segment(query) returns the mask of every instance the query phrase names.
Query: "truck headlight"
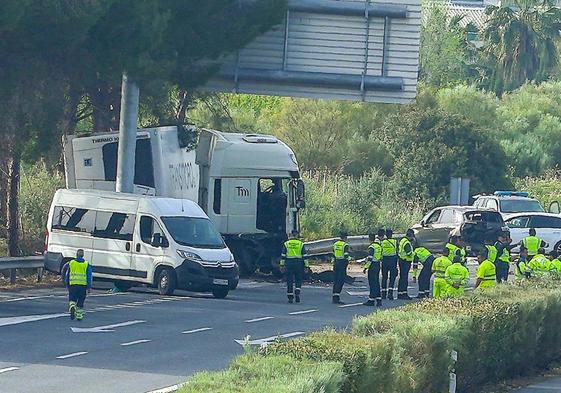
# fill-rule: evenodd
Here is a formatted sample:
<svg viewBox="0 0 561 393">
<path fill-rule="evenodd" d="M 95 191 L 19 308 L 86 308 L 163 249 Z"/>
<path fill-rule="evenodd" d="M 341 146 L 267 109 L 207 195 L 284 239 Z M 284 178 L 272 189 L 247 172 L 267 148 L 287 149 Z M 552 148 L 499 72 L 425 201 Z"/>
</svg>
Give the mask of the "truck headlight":
<svg viewBox="0 0 561 393">
<path fill-rule="evenodd" d="M 202 261 L 202 258 L 198 255 L 194 253 L 182 250 L 177 250 L 177 254 L 182 258 L 184 259 L 188 259 L 196 261 Z"/>
</svg>

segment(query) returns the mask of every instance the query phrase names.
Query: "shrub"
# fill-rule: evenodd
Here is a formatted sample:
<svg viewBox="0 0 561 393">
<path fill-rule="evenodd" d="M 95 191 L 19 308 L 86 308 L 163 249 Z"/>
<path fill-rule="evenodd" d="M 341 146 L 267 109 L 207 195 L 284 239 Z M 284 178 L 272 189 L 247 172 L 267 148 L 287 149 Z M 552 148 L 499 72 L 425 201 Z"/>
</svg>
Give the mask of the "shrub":
<svg viewBox="0 0 561 393">
<path fill-rule="evenodd" d="M 204 372 L 194 375 L 177 393 L 205 393 L 209 392 L 218 393 L 230 392 L 249 393 L 334 393 L 338 392 L 344 379 L 341 364 L 336 362 L 315 362 L 295 359 L 287 356 L 264 356 L 253 354 L 248 354 L 235 359 L 227 370 L 219 373 Z"/>
</svg>

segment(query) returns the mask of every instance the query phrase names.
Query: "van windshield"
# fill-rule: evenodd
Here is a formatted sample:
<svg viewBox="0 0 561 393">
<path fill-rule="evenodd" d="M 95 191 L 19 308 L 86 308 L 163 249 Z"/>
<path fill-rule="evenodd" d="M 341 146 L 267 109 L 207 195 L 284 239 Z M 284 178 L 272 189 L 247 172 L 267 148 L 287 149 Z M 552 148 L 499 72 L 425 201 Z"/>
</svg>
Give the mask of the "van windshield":
<svg viewBox="0 0 561 393">
<path fill-rule="evenodd" d="M 178 244 L 198 248 L 211 248 L 222 249 L 226 247 L 221 236 L 217 231 L 209 220 L 205 218 L 181 217 L 162 217 L 163 222 L 172 237 Z"/>
</svg>

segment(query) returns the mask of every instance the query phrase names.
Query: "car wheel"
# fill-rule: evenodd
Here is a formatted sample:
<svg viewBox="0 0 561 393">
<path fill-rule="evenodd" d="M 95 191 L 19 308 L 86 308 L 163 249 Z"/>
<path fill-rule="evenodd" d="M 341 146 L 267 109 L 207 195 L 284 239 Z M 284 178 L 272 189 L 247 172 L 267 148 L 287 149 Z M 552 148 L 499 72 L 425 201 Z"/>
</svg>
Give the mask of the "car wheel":
<svg viewBox="0 0 561 393">
<path fill-rule="evenodd" d="M 555 245 L 554 250 L 557 251 L 561 256 L 561 241 L 560 241 Z"/>
<path fill-rule="evenodd" d="M 213 287 L 212 292 L 213 296 L 218 299 L 222 299 L 226 298 L 229 292 L 229 288 L 227 287 Z"/>
<path fill-rule="evenodd" d="M 170 268 L 163 268 L 160 272 L 158 276 L 158 285 L 157 285 L 160 295 L 172 295 L 176 287 L 176 279 L 175 272 Z"/>
</svg>

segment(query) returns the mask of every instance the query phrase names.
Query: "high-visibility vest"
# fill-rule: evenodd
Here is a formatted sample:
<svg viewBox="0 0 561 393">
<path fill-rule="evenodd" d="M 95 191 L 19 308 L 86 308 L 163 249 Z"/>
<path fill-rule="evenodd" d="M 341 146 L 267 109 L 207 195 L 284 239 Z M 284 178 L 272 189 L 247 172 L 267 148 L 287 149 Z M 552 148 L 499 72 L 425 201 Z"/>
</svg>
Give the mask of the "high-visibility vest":
<svg viewBox="0 0 561 393">
<path fill-rule="evenodd" d="M 292 239 L 285 242 L 284 245 L 286 249 L 286 259 L 301 259 L 303 258 L 302 251 L 304 246 L 303 242 L 297 239 Z"/>
<path fill-rule="evenodd" d="M 516 264 L 515 275 L 515 279 L 519 280 L 523 279 L 526 275 L 527 272 L 528 274 L 531 270 L 528 265 L 527 261 L 525 261 L 519 260 Z"/>
<path fill-rule="evenodd" d="M 477 277 L 482 280 L 481 284 L 480 284 L 479 288 L 486 288 L 491 287 L 496 285 L 496 269 L 494 263 L 487 259 L 481 263 L 478 269 Z"/>
<path fill-rule="evenodd" d="M 537 254 L 530 260 L 529 265 L 533 272 L 540 273 L 542 273 L 548 271 L 550 262 L 548 258 L 545 256 L 541 254 Z"/>
<path fill-rule="evenodd" d="M 451 285 L 458 282 L 462 288 L 469 282 L 470 274 L 468 269 L 460 263 L 454 263 L 448 267 L 445 272 L 445 277 L 448 283 Z"/>
<path fill-rule="evenodd" d="M 414 254 L 417 258 L 421 264 L 424 264 L 428 257 L 430 257 L 432 254 L 429 250 L 424 247 L 419 247 L 414 250 Z"/>
<path fill-rule="evenodd" d="M 541 239 L 536 236 L 529 236 L 525 238 L 524 238 L 522 242 L 523 246 L 528 250 L 528 255 L 530 256 L 534 256 L 537 254 L 542 241 L 541 240 Z"/>
<path fill-rule="evenodd" d="M 485 245 L 486 248 L 488 252 L 487 259 L 488 260 L 493 263 L 495 263 L 497 258 L 497 252 L 498 254 L 497 248 L 493 245 Z"/>
<path fill-rule="evenodd" d="M 404 261 L 411 262 L 413 261 L 413 247 L 411 241 L 406 237 L 405 237 L 400 240 L 399 245 L 399 250 L 398 254 L 400 259 Z M 410 246 L 410 250 L 408 253 L 405 248 L 408 244 Z"/>
<path fill-rule="evenodd" d="M 348 259 L 349 256 L 348 253 L 345 253 L 345 250 L 348 245 L 345 241 L 342 240 L 336 241 L 333 246 L 333 254 L 335 258 L 336 259 L 340 260 L 341 259 Z"/>
<path fill-rule="evenodd" d="M 87 276 L 88 262 L 84 261 L 85 262 L 79 262 L 75 260 L 71 260 L 69 263 L 69 285 L 78 285 L 87 286 Z"/>
<path fill-rule="evenodd" d="M 381 244 L 382 246 L 382 255 L 385 256 L 396 256 L 397 254 L 397 243 L 396 239 L 391 238 L 393 239 L 384 239 Z"/>
<path fill-rule="evenodd" d="M 374 250 L 372 258 L 375 261 L 380 261 L 382 257 L 382 248 L 381 244 L 379 240 L 375 240 L 369 247 L 369 249 L 373 249 Z"/>
<path fill-rule="evenodd" d="M 499 257 L 498 259 L 503 262 L 508 263 L 510 263 L 510 252 L 508 249 L 508 247 L 504 247 L 502 253 Z"/>
<path fill-rule="evenodd" d="M 450 261 L 453 261 L 455 256 L 459 255 L 460 256 L 462 255 L 459 247 L 451 243 L 447 243 L 445 247 L 449 250 L 449 254 L 447 256 Z"/>
<path fill-rule="evenodd" d="M 435 259 L 432 265 L 432 271 L 434 272 L 436 280 L 437 279 L 444 279 L 446 270 L 452 263 L 447 256 L 442 256 Z"/>
</svg>

